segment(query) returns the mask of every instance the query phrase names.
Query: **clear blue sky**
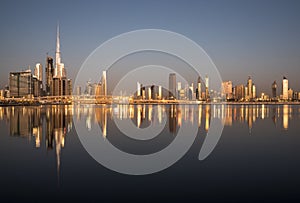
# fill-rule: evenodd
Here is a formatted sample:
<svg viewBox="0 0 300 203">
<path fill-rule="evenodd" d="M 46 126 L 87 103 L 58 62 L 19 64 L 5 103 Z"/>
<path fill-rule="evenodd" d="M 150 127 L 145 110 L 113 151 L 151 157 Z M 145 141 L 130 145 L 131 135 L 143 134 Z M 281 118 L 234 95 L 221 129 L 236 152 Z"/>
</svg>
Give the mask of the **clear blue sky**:
<svg viewBox="0 0 300 203">
<path fill-rule="evenodd" d="M 133 30 L 149 28 L 164 29 L 180 33 L 192 39 L 205 49 L 217 66 L 224 80 L 232 80 L 235 85 L 239 83 L 246 83 L 248 75 L 252 75 L 259 90 L 263 89 L 270 93 L 270 85 L 275 79 L 280 85 L 283 74 L 287 76 L 293 89 L 300 92 L 300 1 L 256 1 L 252 0 L 246 1 L 168 1 L 164 0 L 140 1 L 42 1 L 13 1 L 1 1 L 0 14 L 0 66 L 1 70 L 0 81 L 0 88 L 8 83 L 8 72 L 24 69 L 28 66 L 34 66 L 35 62 L 40 62 L 44 65 L 47 52 L 54 57 L 56 30 L 56 25 L 59 20 L 61 31 L 61 45 L 62 59 L 66 66 L 68 75 L 73 78 L 87 56 L 103 42 L 119 34 Z"/>
</svg>

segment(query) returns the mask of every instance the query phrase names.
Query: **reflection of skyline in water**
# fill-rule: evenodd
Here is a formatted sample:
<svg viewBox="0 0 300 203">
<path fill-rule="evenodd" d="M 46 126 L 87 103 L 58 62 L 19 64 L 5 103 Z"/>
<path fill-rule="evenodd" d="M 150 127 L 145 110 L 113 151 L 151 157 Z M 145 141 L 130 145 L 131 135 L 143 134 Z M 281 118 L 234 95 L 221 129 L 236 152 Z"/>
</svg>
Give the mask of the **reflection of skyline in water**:
<svg viewBox="0 0 300 203">
<path fill-rule="evenodd" d="M 60 160 L 61 150 L 65 144 L 65 138 L 67 134 L 72 129 L 72 124 L 73 106 L 52 106 L 40 107 L 27 107 L 0 107 L 0 120 L 5 120 L 9 122 L 10 136 L 27 138 L 30 140 L 33 138 L 35 142 L 35 148 L 40 148 L 43 143 L 42 142 L 44 139 L 46 149 L 51 150 L 55 149 L 56 161 L 58 174 L 60 167 Z"/>
<path fill-rule="evenodd" d="M 30 140 L 34 138 L 35 148 L 39 148 L 44 145 L 47 150 L 55 150 L 57 170 L 59 174 L 61 150 L 65 147 L 65 138 L 72 128 L 72 116 L 75 115 L 75 119 L 80 120 L 84 119 L 87 129 L 91 130 L 94 125 L 99 125 L 104 138 L 107 136 L 114 136 L 109 134 L 112 129 L 108 122 L 115 119 L 124 120 L 129 119 L 139 128 L 145 128 L 151 125 L 162 125 L 166 119 L 167 122 L 165 127 L 169 133 L 175 135 L 180 127 L 185 123 L 190 123 L 199 127 L 199 130 L 208 131 L 210 127 L 210 118 L 220 118 L 225 126 L 232 126 L 237 123 L 241 123 L 247 125 L 249 130 L 249 135 L 258 120 L 271 120 L 274 125 L 284 130 L 288 130 L 292 118 L 300 118 L 300 106 L 290 105 L 193 105 L 97 105 L 99 106 L 91 105 L 67 106 L 59 105 L 57 106 L 33 107 L 0 107 L 0 120 L 6 122 L 10 130 L 10 136 L 27 138 Z"/>
<path fill-rule="evenodd" d="M 83 115 L 86 119 L 86 128 L 91 129 L 93 125 L 99 123 L 104 137 L 108 135 L 107 124 L 108 119 L 112 120 L 117 119 L 122 120 L 127 119 L 131 119 L 137 128 L 144 128 L 151 124 L 162 124 L 164 119 L 167 119 L 168 123 L 167 123 L 169 132 L 175 134 L 183 122 L 190 123 L 204 129 L 207 133 L 210 127 L 210 119 L 215 118 L 221 119 L 224 125 L 229 127 L 236 123 L 246 124 L 248 127 L 250 135 L 255 122 L 259 120 L 271 119 L 274 125 L 288 131 L 289 123 L 293 116 L 300 116 L 300 110 L 299 106 L 291 105 L 148 105 L 142 104 L 144 105 L 120 105 L 84 106 L 80 106 L 80 108 L 76 108 L 77 119 L 81 119 Z"/>
</svg>

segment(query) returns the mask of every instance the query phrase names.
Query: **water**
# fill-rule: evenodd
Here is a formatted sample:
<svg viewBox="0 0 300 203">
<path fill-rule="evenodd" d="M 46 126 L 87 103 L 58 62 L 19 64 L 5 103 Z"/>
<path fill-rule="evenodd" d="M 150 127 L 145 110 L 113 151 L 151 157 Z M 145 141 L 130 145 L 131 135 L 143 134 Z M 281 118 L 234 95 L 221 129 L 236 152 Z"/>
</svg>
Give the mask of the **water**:
<svg viewBox="0 0 300 203">
<path fill-rule="evenodd" d="M 300 106 L 294 105 L 204 105 L 200 106 L 188 105 L 177 106 L 159 105 L 118 105 L 114 106 L 98 105 L 67 106 L 59 105 L 57 106 L 31 107 L 0 107 L 0 161 L 1 199 L 5 202 L 43 202 L 64 201 L 82 202 L 143 201 L 147 202 L 202 201 L 299 201 L 300 172 Z M 78 122 L 83 122 L 86 130 L 90 132 L 99 126 L 102 134 L 98 138 L 111 142 L 116 147 L 131 154 L 142 155 L 152 153 L 162 150 L 174 141 L 181 126 L 185 123 L 200 129 L 193 144 L 187 154 L 172 166 L 158 173 L 144 176 L 133 176 L 121 174 L 110 170 L 97 163 L 83 147 L 76 133 L 74 126 Z M 120 122 L 130 120 L 141 129 L 147 129 L 150 125 L 162 127 L 162 132 L 156 137 L 147 142 L 133 139 L 122 134 L 115 124 L 116 120 Z M 216 147 L 204 161 L 198 161 L 199 152 L 211 124 L 211 118 L 220 118 L 225 126 L 221 137 Z M 110 153 L 103 155 L 109 157 Z"/>
</svg>

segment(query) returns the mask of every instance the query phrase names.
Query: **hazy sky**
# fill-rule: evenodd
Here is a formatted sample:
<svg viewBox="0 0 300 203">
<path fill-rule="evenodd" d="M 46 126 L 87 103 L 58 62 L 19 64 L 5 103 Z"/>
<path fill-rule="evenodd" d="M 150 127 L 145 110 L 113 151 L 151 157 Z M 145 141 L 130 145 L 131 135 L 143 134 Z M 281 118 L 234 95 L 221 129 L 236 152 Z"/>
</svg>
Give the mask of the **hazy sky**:
<svg viewBox="0 0 300 203">
<path fill-rule="evenodd" d="M 54 57 L 57 21 L 60 23 L 62 60 L 67 68 L 67 73 L 71 78 L 75 78 L 78 69 L 89 54 L 102 43 L 111 38 L 122 33 L 138 29 L 152 28 L 169 30 L 185 35 L 202 46 L 215 63 L 221 74 L 223 80 L 232 80 L 235 85 L 239 83 L 246 83 L 248 75 L 252 75 L 259 92 L 263 91 L 270 92 L 271 83 L 275 80 L 280 84 L 283 74 L 289 79 L 291 87 L 300 92 L 300 1 L 253 1 L 174 1 L 155 0 L 149 1 L 65 1 L 11 1 L 1 1 L 0 12 L 0 66 L 1 70 L 0 81 L 0 88 L 8 83 L 8 75 L 10 71 L 16 71 L 24 69 L 29 65 L 33 67 L 36 62 L 40 62 L 44 65 L 47 52 Z"/>
</svg>

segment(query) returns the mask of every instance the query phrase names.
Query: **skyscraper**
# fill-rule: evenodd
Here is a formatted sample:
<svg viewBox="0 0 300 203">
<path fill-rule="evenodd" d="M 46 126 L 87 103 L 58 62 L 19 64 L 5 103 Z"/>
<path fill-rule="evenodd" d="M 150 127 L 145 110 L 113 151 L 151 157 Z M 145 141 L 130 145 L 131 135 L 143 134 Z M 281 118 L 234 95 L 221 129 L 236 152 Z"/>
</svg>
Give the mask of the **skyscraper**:
<svg viewBox="0 0 300 203">
<path fill-rule="evenodd" d="M 283 77 L 282 86 L 282 99 L 284 100 L 288 100 L 288 89 L 289 87 L 287 78 L 285 76 Z"/>
<path fill-rule="evenodd" d="M 45 69 L 46 75 L 46 95 L 48 95 L 49 96 L 51 92 L 51 88 L 54 74 L 53 59 L 52 57 L 48 56 L 47 55 L 46 64 L 46 71 Z"/>
<path fill-rule="evenodd" d="M 239 84 L 241 85 L 237 85 L 235 89 L 236 89 L 236 93 L 235 98 L 236 99 L 239 101 L 243 100 L 245 97 L 245 88 L 243 84 Z"/>
<path fill-rule="evenodd" d="M 176 74 L 174 73 L 170 73 L 169 76 L 169 98 L 176 98 Z"/>
<path fill-rule="evenodd" d="M 248 78 L 247 84 L 248 90 L 247 95 L 249 100 L 253 99 L 253 83 L 250 75 Z"/>
<path fill-rule="evenodd" d="M 277 84 L 275 80 L 272 85 L 272 98 L 276 98 L 277 96 Z"/>
<path fill-rule="evenodd" d="M 102 74 L 101 82 L 102 86 L 102 92 L 103 96 L 107 96 L 107 80 L 106 75 L 107 77 L 106 72 L 107 71 L 103 71 Z"/>
<path fill-rule="evenodd" d="M 60 25 L 57 25 L 57 35 L 56 44 L 55 61 L 55 70 L 54 77 L 59 78 L 67 77 L 66 76 L 64 65 L 65 64 L 61 63 L 61 59 L 60 44 L 59 26 Z"/>
<path fill-rule="evenodd" d="M 43 79 L 42 65 L 39 63 L 37 63 L 34 70 L 34 76 L 40 81 L 44 80 Z"/>
<path fill-rule="evenodd" d="M 208 99 L 209 99 L 210 95 L 209 97 L 209 79 L 208 75 L 206 75 L 205 80 L 205 98 Z"/>
<path fill-rule="evenodd" d="M 203 99 L 201 97 L 201 91 L 202 93 L 201 86 L 201 77 L 199 76 L 197 80 L 197 85 L 196 96 L 198 100 L 199 100 Z"/>
<path fill-rule="evenodd" d="M 10 72 L 9 78 L 9 82 L 10 96 L 13 97 L 17 98 L 26 97 L 31 97 L 33 94 L 33 83 L 31 70 L 30 69 L 25 71 L 19 72 Z"/>
</svg>

